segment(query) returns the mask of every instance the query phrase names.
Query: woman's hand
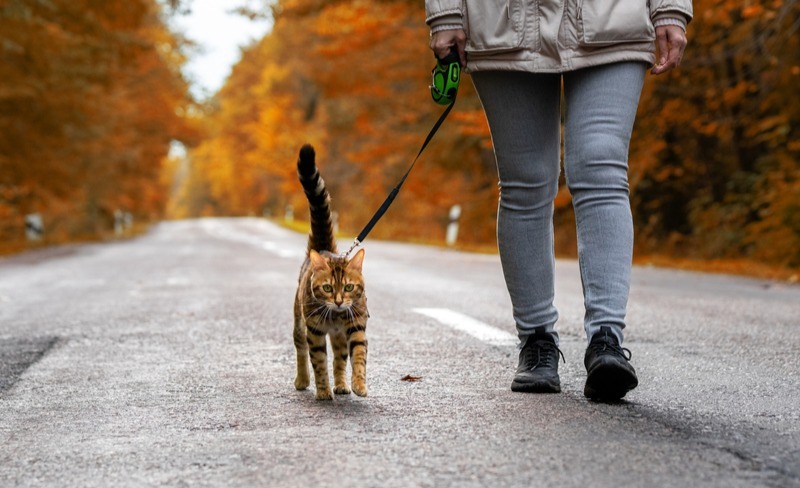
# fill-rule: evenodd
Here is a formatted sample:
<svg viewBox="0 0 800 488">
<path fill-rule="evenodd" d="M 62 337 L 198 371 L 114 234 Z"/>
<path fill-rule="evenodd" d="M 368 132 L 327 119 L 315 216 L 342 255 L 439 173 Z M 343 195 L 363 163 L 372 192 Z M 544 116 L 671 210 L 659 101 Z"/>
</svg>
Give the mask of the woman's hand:
<svg viewBox="0 0 800 488">
<path fill-rule="evenodd" d="M 456 46 L 458 50 L 461 67 L 466 67 L 466 56 L 465 52 L 466 38 L 466 32 L 462 29 L 450 30 L 439 31 L 431 35 L 430 43 L 430 47 L 438 59 L 444 59 L 450 52 L 452 46 Z"/>
<path fill-rule="evenodd" d="M 684 31 L 681 27 L 673 25 L 656 26 L 656 41 L 658 61 L 651 71 L 652 74 L 657 75 L 671 71 L 679 66 L 687 43 L 687 39 Z"/>
</svg>

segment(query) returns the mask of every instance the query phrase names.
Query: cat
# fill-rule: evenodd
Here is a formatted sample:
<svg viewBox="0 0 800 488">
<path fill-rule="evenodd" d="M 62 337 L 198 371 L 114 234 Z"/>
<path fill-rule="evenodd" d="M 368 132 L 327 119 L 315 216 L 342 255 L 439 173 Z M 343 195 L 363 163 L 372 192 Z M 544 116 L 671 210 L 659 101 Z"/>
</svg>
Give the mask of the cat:
<svg viewBox="0 0 800 488">
<path fill-rule="evenodd" d="M 333 358 L 334 394 L 347 394 L 351 392 L 346 380 L 346 365 L 349 357 L 352 371 L 351 383 L 352 391 L 362 397 L 367 396 L 366 372 L 367 346 L 366 329 L 368 314 L 362 268 L 365 250 L 361 249 L 351 258 L 337 254 L 330 208 L 330 196 L 315 164 L 315 150 L 307 144 L 301 148 L 297 164 L 298 177 L 309 202 L 311 228 L 307 248 L 307 256 L 301 268 L 294 306 L 294 342 L 296 349 L 297 369 L 295 384 L 296 390 L 305 390 L 310 382 L 308 366 L 309 358 L 313 368 L 317 400 L 332 400 L 327 364 L 327 347 L 326 336 L 330 336 Z"/>
</svg>

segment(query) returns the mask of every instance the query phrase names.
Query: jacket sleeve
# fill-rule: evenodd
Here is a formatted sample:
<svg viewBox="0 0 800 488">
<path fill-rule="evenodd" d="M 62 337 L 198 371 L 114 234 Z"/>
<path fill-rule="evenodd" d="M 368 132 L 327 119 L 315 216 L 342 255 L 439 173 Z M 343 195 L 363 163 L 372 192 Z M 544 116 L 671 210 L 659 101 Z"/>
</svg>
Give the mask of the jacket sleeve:
<svg viewBox="0 0 800 488">
<path fill-rule="evenodd" d="M 441 18 L 444 17 L 448 18 L 448 22 L 452 22 L 455 16 L 461 17 L 462 13 L 462 0 L 425 0 L 426 19 L 426 23 L 432 27 L 436 24 L 441 22 Z"/>
<path fill-rule="evenodd" d="M 692 0 L 650 0 L 650 15 L 652 19 L 666 16 L 663 14 L 671 14 L 667 17 L 674 17 L 676 13 L 682 15 L 685 19 L 687 24 L 690 22 L 693 16 Z"/>
</svg>

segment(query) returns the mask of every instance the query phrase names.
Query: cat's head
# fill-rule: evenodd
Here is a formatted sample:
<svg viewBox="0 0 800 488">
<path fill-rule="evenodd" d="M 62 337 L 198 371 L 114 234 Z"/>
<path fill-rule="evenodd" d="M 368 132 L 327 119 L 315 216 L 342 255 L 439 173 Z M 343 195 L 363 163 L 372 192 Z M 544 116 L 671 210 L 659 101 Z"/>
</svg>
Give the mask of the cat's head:
<svg viewBox="0 0 800 488">
<path fill-rule="evenodd" d="M 360 301 L 364 294 L 364 282 L 362 272 L 362 267 L 364 256 L 364 250 L 360 249 L 349 261 L 345 257 L 328 253 L 321 254 L 313 250 L 309 251 L 309 257 L 312 271 L 311 284 L 312 293 L 317 300 L 324 303 L 328 309 L 334 312 L 344 312 Z"/>
</svg>

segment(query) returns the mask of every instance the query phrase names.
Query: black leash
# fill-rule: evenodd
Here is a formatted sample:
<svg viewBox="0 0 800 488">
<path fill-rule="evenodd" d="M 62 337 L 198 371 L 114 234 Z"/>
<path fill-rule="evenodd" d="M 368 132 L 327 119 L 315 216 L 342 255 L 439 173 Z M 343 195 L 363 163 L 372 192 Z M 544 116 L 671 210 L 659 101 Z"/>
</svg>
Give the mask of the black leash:
<svg viewBox="0 0 800 488">
<path fill-rule="evenodd" d="M 365 240 L 368 234 L 389 208 L 422 153 L 434 136 L 452 109 L 455 103 L 455 97 L 453 99 L 436 122 L 428 134 L 418 153 L 408 169 L 399 182 L 387 197 L 368 223 L 354 240 L 352 245 L 345 255 L 348 255 Z"/>
</svg>

